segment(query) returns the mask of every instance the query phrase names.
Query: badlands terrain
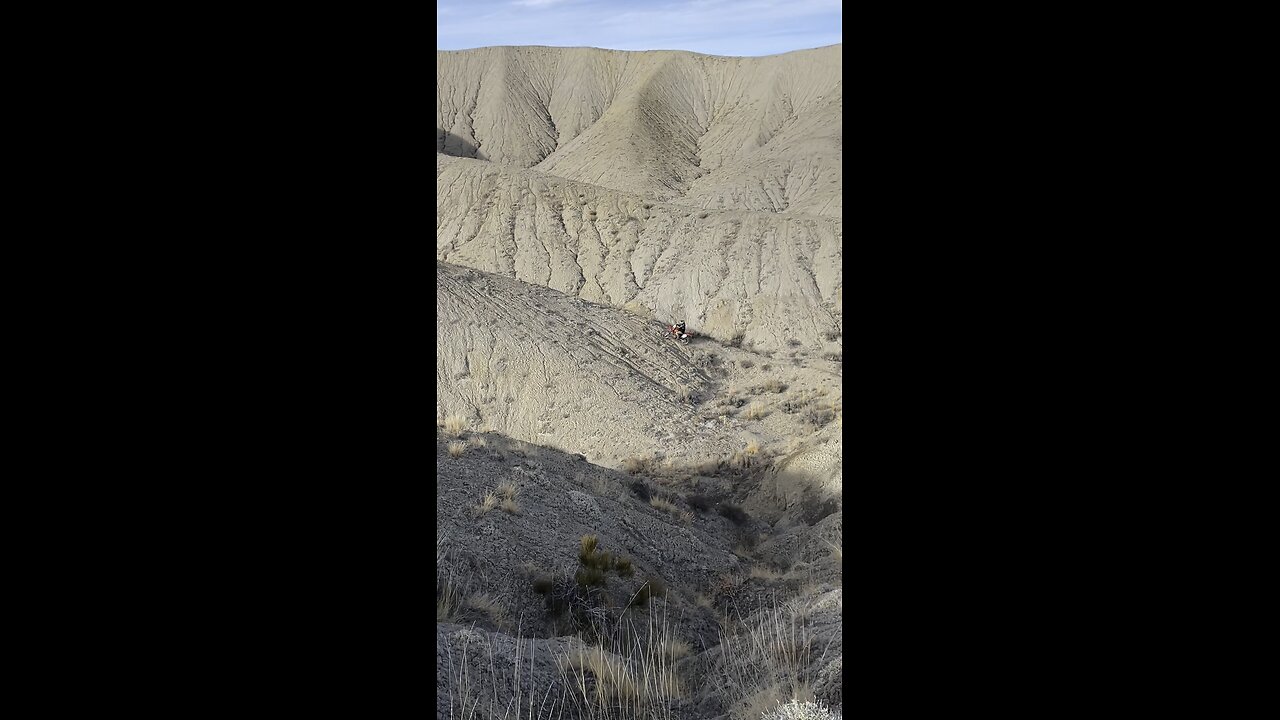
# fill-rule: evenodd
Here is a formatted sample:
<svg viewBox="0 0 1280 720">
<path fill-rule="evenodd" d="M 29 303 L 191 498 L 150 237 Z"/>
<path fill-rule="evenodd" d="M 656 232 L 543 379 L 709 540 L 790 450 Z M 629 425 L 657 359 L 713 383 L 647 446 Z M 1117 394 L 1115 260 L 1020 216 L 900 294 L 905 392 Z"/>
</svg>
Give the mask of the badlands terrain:
<svg viewBox="0 0 1280 720">
<path fill-rule="evenodd" d="M 836 710 L 842 705 L 842 330 L 841 45 L 760 58 L 726 58 L 674 51 L 628 52 L 581 48 L 503 47 L 437 53 L 437 718 L 576 718 L 761 719 L 788 701 L 818 701 Z M 685 346 L 664 335 L 666 325 L 684 319 L 695 338 Z"/>
</svg>

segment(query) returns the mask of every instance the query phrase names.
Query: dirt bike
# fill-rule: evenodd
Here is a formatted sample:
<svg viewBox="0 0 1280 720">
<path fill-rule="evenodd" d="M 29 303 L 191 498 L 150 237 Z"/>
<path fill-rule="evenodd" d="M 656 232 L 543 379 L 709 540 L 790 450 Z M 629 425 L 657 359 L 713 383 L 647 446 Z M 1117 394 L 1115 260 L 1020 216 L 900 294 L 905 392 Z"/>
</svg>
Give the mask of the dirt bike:
<svg viewBox="0 0 1280 720">
<path fill-rule="evenodd" d="M 679 340 L 684 345 L 688 345 L 692 335 L 688 332 L 681 333 L 676 326 L 670 326 L 667 333 L 672 337 Z"/>
</svg>

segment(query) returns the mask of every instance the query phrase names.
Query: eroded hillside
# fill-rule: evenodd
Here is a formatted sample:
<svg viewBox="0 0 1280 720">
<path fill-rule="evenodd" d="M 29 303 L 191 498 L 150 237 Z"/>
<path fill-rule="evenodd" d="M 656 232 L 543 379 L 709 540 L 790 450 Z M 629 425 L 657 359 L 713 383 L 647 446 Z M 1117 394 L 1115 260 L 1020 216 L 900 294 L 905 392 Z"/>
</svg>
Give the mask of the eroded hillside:
<svg viewBox="0 0 1280 720">
<path fill-rule="evenodd" d="M 576 297 L 644 313 L 664 323 L 684 319 L 694 332 L 770 352 L 802 345 L 814 355 L 838 350 L 830 340 L 841 333 L 842 281 L 840 271 L 842 239 L 841 222 L 827 218 L 735 210 L 700 211 L 676 204 L 651 202 L 634 195 L 487 162 L 437 155 L 437 258 L 545 286 Z"/>
<path fill-rule="evenodd" d="M 761 58 L 727 58 L 675 51 L 628 52 L 583 48 L 505 47 L 437 53 L 437 152 L 494 161 L 635 194 L 647 199 L 710 207 L 841 215 L 840 193 L 842 85 L 840 45 Z"/>
</svg>

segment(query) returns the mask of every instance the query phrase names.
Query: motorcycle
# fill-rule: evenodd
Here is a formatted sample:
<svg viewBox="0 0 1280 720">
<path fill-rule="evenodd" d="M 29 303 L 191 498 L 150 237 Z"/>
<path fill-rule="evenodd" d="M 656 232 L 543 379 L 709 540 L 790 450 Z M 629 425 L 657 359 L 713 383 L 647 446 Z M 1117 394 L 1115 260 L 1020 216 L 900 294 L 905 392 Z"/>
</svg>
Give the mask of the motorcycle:
<svg viewBox="0 0 1280 720">
<path fill-rule="evenodd" d="M 669 327 L 668 332 L 670 336 L 678 340 L 684 345 L 688 345 L 691 337 L 691 333 L 685 332 L 681 333 L 675 325 Z"/>
</svg>

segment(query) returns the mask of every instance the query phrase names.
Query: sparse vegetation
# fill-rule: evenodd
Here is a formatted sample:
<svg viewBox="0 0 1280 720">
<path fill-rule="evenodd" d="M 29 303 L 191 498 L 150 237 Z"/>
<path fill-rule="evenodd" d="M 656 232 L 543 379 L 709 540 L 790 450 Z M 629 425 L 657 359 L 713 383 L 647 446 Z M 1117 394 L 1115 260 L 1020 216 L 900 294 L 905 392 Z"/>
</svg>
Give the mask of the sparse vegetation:
<svg viewBox="0 0 1280 720">
<path fill-rule="evenodd" d="M 448 454 L 453 458 L 461 457 L 465 452 L 467 448 L 467 443 L 459 441 L 450 442 L 447 448 Z"/>
<path fill-rule="evenodd" d="M 445 418 L 444 425 L 445 431 L 450 435 L 456 437 L 462 434 L 466 426 L 466 421 L 463 416 L 456 414 L 451 414 Z"/>
<path fill-rule="evenodd" d="M 622 463 L 622 469 L 628 473 L 635 474 L 645 470 L 651 463 L 650 459 L 632 456 L 624 459 Z"/>
<path fill-rule="evenodd" d="M 517 503 L 511 498 L 505 498 L 501 500 L 499 507 L 505 512 L 509 514 L 516 515 L 520 515 L 520 509 Z"/>
<path fill-rule="evenodd" d="M 841 714 L 828 708 L 825 704 L 818 702 L 803 702 L 793 699 L 784 704 L 780 704 L 777 708 L 766 712 L 762 716 L 762 720 L 842 720 Z"/>
<path fill-rule="evenodd" d="M 641 480 L 636 480 L 631 483 L 630 488 L 633 494 L 642 501 L 648 502 L 651 498 L 651 492 L 648 485 Z"/>
<path fill-rule="evenodd" d="M 493 492 L 487 492 L 482 498 L 480 503 L 472 508 L 472 513 L 474 517 L 479 517 L 498 507 L 499 500 L 497 494 Z"/>
<path fill-rule="evenodd" d="M 802 417 L 805 422 L 817 429 L 824 427 L 834 419 L 836 414 L 834 409 L 831 407 L 820 405 L 810 407 L 803 413 Z"/>
<path fill-rule="evenodd" d="M 505 622 L 507 611 L 492 595 L 485 593 L 473 593 L 466 598 L 465 603 L 466 607 L 475 611 L 496 625 L 501 625 Z"/>
<path fill-rule="evenodd" d="M 656 509 L 666 513 L 679 520 L 687 524 L 692 521 L 692 514 L 681 510 L 678 506 L 663 498 L 654 496 L 650 499 L 649 504 Z"/>
<path fill-rule="evenodd" d="M 747 418 L 753 420 L 757 420 L 765 417 L 766 413 L 764 404 L 759 402 L 752 402 L 748 408 L 746 414 Z"/>
</svg>

